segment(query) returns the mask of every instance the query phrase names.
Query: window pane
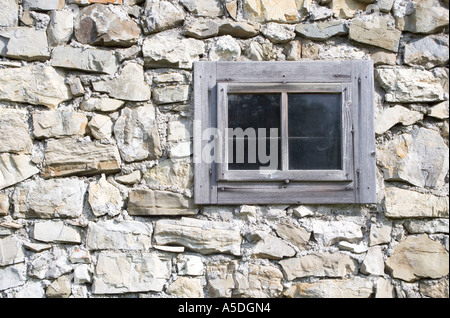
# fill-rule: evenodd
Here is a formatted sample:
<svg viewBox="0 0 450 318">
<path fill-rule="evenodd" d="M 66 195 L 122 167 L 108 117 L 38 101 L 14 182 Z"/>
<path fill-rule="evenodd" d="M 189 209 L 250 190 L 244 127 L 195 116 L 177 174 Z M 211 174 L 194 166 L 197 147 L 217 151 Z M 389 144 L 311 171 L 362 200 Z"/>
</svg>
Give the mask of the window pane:
<svg viewBox="0 0 450 318">
<path fill-rule="evenodd" d="M 289 170 L 338 170 L 342 168 L 341 149 L 341 94 L 288 94 L 288 114 L 289 158 Z"/>
<path fill-rule="evenodd" d="M 229 155 L 228 170 L 257 170 L 270 167 L 272 169 L 281 170 L 281 160 L 280 156 L 281 150 L 281 124 L 280 120 L 281 104 L 281 94 L 228 94 L 228 101 Z M 271 135 L 270 129 L 277 129 L 277 135 Z M 272 139 L 273 143 L 269 143 Z"/>
</svg>

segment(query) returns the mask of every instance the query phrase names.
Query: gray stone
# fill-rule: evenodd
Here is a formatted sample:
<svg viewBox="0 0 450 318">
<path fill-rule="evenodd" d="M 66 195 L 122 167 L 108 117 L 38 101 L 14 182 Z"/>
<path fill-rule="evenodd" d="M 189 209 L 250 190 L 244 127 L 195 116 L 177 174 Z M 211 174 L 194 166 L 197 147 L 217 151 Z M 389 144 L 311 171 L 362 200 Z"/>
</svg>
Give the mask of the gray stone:
<svg viewBox="0 0 450 318">
<path fill-rule="evenodd" d="M 332 21 L 320 22 L 308 24 L 298 24 L 295 29 L 297 33 L 306 38 L 314 40 L 326 40 L 334 36 L 344 35 L 348 34 L 348 28 L 345 22 L 341 20 Z"/>
<path fill-rule="evenodd" d="M 128 47 L 138 42 L 141 31 L 139 26 L 128 15 L 124 8 L 120 6 L 110 6 L 99 4 L 94 4 L 81 9 L 76 18 L 74 26 L 75 30 L 75 36 L 79 42 L 85 44 L 109 46 Z"/>
<path fill-rule="evenodd" d="M 88 111 L 111 112 L 113 112 L 117 110 L 122 107 L 125 103 L 125 101 L 107 98 L 97 98 L 93 97 L 83 101 L 80 106 L 81 110 Z"/>
<path fill-rule="evenodd" d="M 87 119 L 86 115 L 82 113 L 62 111 L 39 111 L 32 114 L 33 126 L 33 135 L 37 138 L 57 138 L 78 135 L 80 136 L 86 133 Z"/>
<path fill-rule="evenodd" d="M 24 8 L 27 10 L 47 11 L 54 10 L 60 10 L 64 7 L 65 1 L 66 0 L 24 0 L 23 3 Z"/>
<path fill-rule="evenodd" d="M 411 0 L 413 1 L 408 1 L 407 10 L 399 10 L 395 8 L 396 25 L 399 30 L 416 33 L 423 33 L 427 34 L 439 32 L 445 28 L 449 23 L 449 9 L 439 5 L 439 1 L 431 0 Z"/>
<path fill-rule="evenodd" d="M 19 286 L 24 285 L 26 281 L 26 275 L 27 265 L 23 264 L 14 265 L 5 267 L 0 267 L 0 291 Z"/>
<path fill-rule="evenodd" d="M 312 226 L 313 224 L 313 233 L 315 239 L 323 243 L 323 245 L 328 246 L 332 245 L 342 240 L 353 243 L 363 238 L 363 234 L 361 228 L 362 226 L 352 221 L 330 221 L 314 220 Z"/>
<path fill-rule="evenodd" d="M 377 281 L 376 282 L 376 291 L 375 298 L 395 298 L 395 292 L 394 287 L 391 282 L 387 279 L 383 277 L 379 277 Z"/>
<path fill-rule="evenodd" d="M 172 264 L 170 257 L 153 253 L 126 254 L 115 252 L 104 252 L 99 255 L 95 270 L 92 291 L 93 294 L 115 294 L 135 292 L 162 291 L 164 286 L 170 277 Z"/>
<path fill-rule="evenodd" d="M 45 31 L 40 30 L 36 30 L 33 28 L 19 27 L 0 32 L 0 55 L 3 56 L 14 59 L 21 59 L 29 61 L 44 61 L 50 58 L 50 51 L 48 46 L 47 35 Z"/>
<path fill-rule="evenodd" d="M 445 119 L 449 118 L 449 101 L 444 101 L 434 106 L 427 110 L 427 115 L 436 118 L 441 119 Z"/>
<path fill-rule="evenodd" d="M 93 175 L 103 173 L 112 173 L 120 170 L 121 161 L 119 151 L 115 145 L 101 144 L 100 142 L 82 141 L 78 141 L 72 138 L 62 138 L 64 139 L 50 140 L 47 142 L 47 146 L 45 150 L 45 156 L 43 174 L 45 178 L 53 177 L 75 175 Z"/>
<path fill-rule="evenodd" d="M 398 52 L 400 40 L 402 33 L 394 28 L 388 27 L 388 20 L 381 16 L 377 16 L 371 20 L 354 19 L 349 28 L 349 39 L 362 43 L 383 48 L 390 51 Z"/>
<path fill-rule="evenodd" d="M 449 271 L 449 254 L 441 243 L 429 239 L 427 234 L 416 236 L 410 236 L 396 246 L 393 253 L 386 261 L 386 267 L 390 272 L 393 277 L 409 282 L 415 281 L 424 278 L 431 278 L 436 279 L 448 275 Z"/>
<path fill-rule="evenodd" d="M 375 69 L 375 78 L 384 90 L 386 91 L 385 98 L 387 102 L 409 103 L 420 102 L 429 102 L 444 101 L 444 91 L 439 79 L 434 76 L 433 73 L 425 70 L 400 68 L 387 68 L 385 69 Z"/>
<path fill-rule="evenodd" d="M 385 12 L 389 12 L 391 11 L 395 0 L 378 0 L 376 4 L 378 7 L 380 11 Z"/>
<path fill-rule="evenodd" d="M 49 14 L 50 18 L 50 22 L 47 29 L 48 44 L 53 47 L 66 44 L 70 39 L 73 33 L 74 22 L 75 14 L 69 11 L 51 11 Z"/>
<path fill-rule="evenodd" d="M 281 259 L 285 257 L 291 257 L 296 254 L 295 250 L 281 239 L 273 235 L 267 234 L 262 240 L 258 242 L 252 250 L 252 256 L 261 258 L 276 259 Z"/>
<path fill-rule="evenodd" d="M 136 63 L 130 63 L 125 65 L 116 77 L 112 79 L 102 81 L 94 82 L 92 84 L 95 91 L 107 93 L 112 97 L 117 99 L 129 101 L 145 101 L 149 100 L 151 96 L 151 92 L 149 84 L 145 80 L 144 70 L 142 66 Z"/>
<path fill-rule="evenodd" d="M 298 227 L 287 223 L 282 223 L 277 226 L 276 233 L 282 238 L 286 240 L 295 246 L 300 250 L 305 250 L 311 235 L 312 234 L 302 227 Z"/>
<path fill-rule="evenodd" d="M 31 104 L 34 105 L 42 105 L 54 108 L 58 106 L 61 102 L 69 100 L 71 97 L 70 92 L 64 81 L 65 77 L 53 68 L 39 64 L 37 65 L 32 65 L 19 68 L 10 68 L 0 69 L 0 100 Z"/>
<path fill-rule="evenodd" d="M 84 197 L 86 191 L 86 187 L 83 181 L 77 179 L 72 178 L 68 179 L 55 179 L 45 180 L 39 179 L 24 183 L 17 187 L 13 195 L 14 211 L 14 218 L 74 218 L 78 217 L 82 214 Z"/>
<path fill-rule="evenodd" d="M 384 109 L 375 119 L 375 133 L 379 135 L 384 133 L 397 124 L 400 123 L 405 126 L 411 125 L 423 119 L 423 114 L 419 112 L 407 109 L 407 108 L 399 105 L 395 105 L 395 106 Z"/>
<path fill-rule="evenodd" d="M 89 192 L 88 201 L 92 211 L 95 216 L 101 216 L 106 214 L 110 216 L 114 216 L 118 215 L 121 211 L 123 204 L 123 202 L 120 191 L 117 188 L 107 181 L 105 175 L 101 175 L 103 176 L 96 182 L 90 182 L 89 187 L 88 194 Z"/>
<path fill-rule="evenodd" d="M 53 49 L 51 65 L 55 67 L 58 67 L 77 70 L 100 73 L 114 75 L 118 69 L 118 64 L 113 51 L 93 48 L 79 48 L 68 46 L 59 46 Z"/>
<path fill-rule="evenodd" d="M 119 148 L 120 154 L 124 161 L 131 162 L 145 160 L 154 160 L 159 158 L 162 154 L 161 144 L 155 115 L 155 108 L 151 105 L 147 105 L 131 109 L 132 108 L 125 108 L 121 111 L 121 115 L 117 120 L 114 127 L 114 134 Z"/>
<path fill-rule="evenodd" d="M 176 186 L 182 189 L 191 188 L 193 185 L 193 168 L 191 163 L 177 160 L 168 159 L 161 162 L 157 165 L 148 170 L 144 175 L 144 178 L 148 186 Z"/>
<path fill-rule="evenodd" d="M 355 274 L 357 271 L 357 261 L 346 254 L 342 253 L 313 253 L 297 258 L 291 258 L 279 261 L 285 275 L 286 279 L 291 280 L 298 278 L 314 276 L 319 277 L 344 277 L 350 274 Z"/>
<path fill-rule="evenodd" d="M 153 88 L 153 99 L 156 104 L 167 104 L 171 103 L 184 102 L 188 100 L 189 98 L 190 85 L 178 85 L 174 86 L 168 85 L 170 86 L 159 87 Z"/>
<path fill-rule="evenodd" d="M 358 277 L 355 277 L 351 279 L 339 280 L 327 279 L 312 283 L 297 283 L 288 288 L 283 294 L 285 296 L 291 298 L 369 298 L 373 292 L 373 285 L 372 281 Z"/>
<path fill-rule="evenodd" d="M 110 140 L 112 139 L 113 129 L 113 122 L 110 117 L 106 115 L 96 114 L 91 119 L 88 124 L 89 130 L 91 134 L 95 139 L 100 140 Z"/>
<path fill-rule="evenodd" d="M 449 41 L 448 36 L 436 35 L 438 36 L 430 36 L 423 38 L 418 39 L 414 39 L 410 42 L 405 45 L 405 52 L 404 59 L 406 64 L 411 65 L 419 65 L 423 66 L 428 69 L 438 66 L 443 66 L 448 64 L 449 60 Z"/>
<path fill-rule="evenodd" d="M 175 5 L 168 1 L 158 0 L 146 0 L 144 10 L 144 14 L 142 20 L 143 30 L 145 34 L 153 33 L 172 28 L 180 25 L 184 23 L 185 18 L 185 14 L 183 9 Z"/>
<path fill-rule="evenodd" d="M 294 26 L 276 23 L 271 22 L 264 25 L 261 29 L 261 33 L 268 39 L 273 43 L 277 44 L 286 43 L 294 39 L 295 37 Z"/>
<path fill-rule="evenodd" d="M 190 141 L 184 141 L 173 144 L 173 145 L 169 150 L 169 158 L 174 159 L 180 159 L 188 157 L 192 154 L 192 145 Z"/>
<path fill-rule="evenodd" d="M 65 225 L 63 221 L 46 221 L 44 222 L 38 222 L 34 224 L 33 237 L 36 240 L 49 243 L 57 243 L 80 244 L 81 242 L 81 236 L 80 232 L 76 229 L 72 227 Z"/>
<path fill-rule="evenodd" d="M 151 223 L 146 223 L 135 221 L 124 221 L 118 222 L 114 220 L 109 220 L 105 221 L 91 222 L 89 224 L 86 240 L 86 245 L 87 249 L 92 250 L 118 249 L 125 250 L 147 250 L 152 247 L 151 241 L 152 235 L 152 228 Z"/>
<path fill-rule="evenodd" d="M 198 16 L 206 16 L 211 17 L 220 16 L 224 15 L 224 9 L 220 0 L 179 0 L 183 5 L 189 12 L 194 14 Z"/>
<path fill-rule="evenodd" d="M 216 41 L 212 46 L 209 52 L 209 56 L 211 60 L 216 61 L 220 60 L 225 61 L 230 61 L 237 60 L 241 55 L 241 48 L 238 42 L 228 35 L 219 37 Z"/>
<path fill-rule="evenodd" d="M 0 152 L 8 152 L 17 153 L 22 152 L 27 153 L 31 153 L 32 141 L 28 131 L 27 114 L 26 110 L 14 109 L 0 109 Z"/>
<path fill-rule="evenodd" d="M 370 247 L 363 262 L 360 270 L 363 274 L 370 275 L 384 275 L 384 261 L 383 254 L 382 250 L 380 246 L 372 246 L 374 247 Z"/>
<path fill-rule="evenodd" d="M 153 190 L 132 190 L 129 195 L 127 210 L 130 215 L 141 215 L 145 216 L 160 215 L 192 215 L 197 213 L 197 209 L 194 209 L 193 201 L 183 195 L 167 191 Z"/>
<path fill-rule="evenodd" d="M 444 278 L 437 281 L 433 280 L 423 280 L 419 283 L 420 293 L 425 296 L 432 298 L 449 298 L 449 280 Z"/>
<path fill-rule="evenodd" d="M 44 252 L 36 254 L 31 257 L 29 264 L 27 273 L 29 277 L 37 278 L 41 280 L 48 279 L 54 279 L 66 274 L 69 274 L 73 269 L 72 264 L 69 262 L 66 251 L 61 248 L 57 247 L 53 247 L 51 251 Z"/>
<path fill-rule="evenodd" d="M 21 154 L 17 155 L 10 154 L 4 153 L 6 154 L 0 154 L 0 189 L 2 189 L 10 186 L 27 179 L 32 176 L 40 172 L 38 168 L 31 162 L 30 156 L 25 155 Z"/>
<path fill-rule="evenodd" d="M 205 44 L 201 41 L 194 39 L 178 39 L 176 36 L 172 35 L 157 33 L 159 34 L 152 35 L 144 39 L 142 50 L 146 67 L 166 67 L 188 69 L 192 69 L 193 62 L 200 60 L 200 55 L 204 53 L 205 49 Z"/>
<path fill-rule="evenodd" d="M 384 203 L 384 208 L 386 217 L 393 218 L 420 218 L 427 217 L 442 218 L 449 217 L 449 197 L 438 197 L 431 194 L 423 194 L 418 192 L 395 188 L 390 188 L 386 191 L 386 195 Z"/>
<path fill-rule="evenodd" d="M 191 133 L 192 129 L 192 122 L 189 120 L 174 120 L 176 119 L 169 121 L 168 126 L 168 131 L 167 140 L 169 141 L 190 140 Z"/>
<path fill-rule="evenodd" d="M 259 34 L 260 28 L 258 24 L 254 23 L 243 22 L 227 21 L 219 22 L 219 35 L 231 35 L 232 37 L 245 39 L 253 37 Z"/>
<path fill-rule="evenodd" d="M 22 244 L 18 238 L 10 236 L 6 236 L 8 237 L 0 239 L 0 266 L 12 265 L 13 264 L 20 263 L 25 261 L 25 256 L 23 252 Z"/>
<path fill-rule="evenodd" d="M 141 179 L 142 175 L 141 171 L 137 170 L 127 174 L 121 175 L 116 175 L 115 178 L 116 181 L 122 184 L 128 185 L 132 185 L 138 183 Z"/>
<path fill-rule="evenodd" d="M 204 274 L 204 267 L 201 256 L 192 255 L 180 254 L 177 258 L 176 264 L 177 266 L 177 271 L 179 275 L 199 276 Z"/>
<path fill-rule="evenodd" d="M 183 34 L 186 36 L 193 37 L 199 39 L 204 39 L 212 37 L 217 36 L 219 32 L 219 27 L 218 23 L 213 20 L 206 20 L 197 19 L 193 20 L 190 20 L 184 24 L 184 29 Z"/>
<path fill-rule="evenodd" d="M 18 21 L 19 8 L 18 1 L 16 0 L 3 0 L 0 5 L 0 28 L 5 27 L 13 27 L 17 25 Z"/>
<path fill-rule="evenodd" d="M 440 219 L 426 220 L 418 219 L 416 220 L 408 220 L 404 222 L 404 226 L 409 233 L 413 234 L 426 233 L 430 234 L 441 233 L 449 233 L 449 219 Z"/>
<path fill-rule="evenodd" d="M 179 245 L 184 246 L 188 249 L 205 255 L 209 254 L 220 253 L 236 255 L 242 255 L 240 250 L 242 239 L 239 227 L 236 225 L 223 222 L 207 221 L 184 217 L 179 220 L 160 220 L 156 222 L 154 233 L 154 239 L 157 245 Z"/>
<path fill-rule="evenodd" d="M 438 132 L 424 128 L 413 130 L 412 134 L 403 134 L 398 136 L 380 148 L 377 155 L 377 159 L 382 167 L 385 179 L 388 180 L 400 180 L 408 182 L 416 186 L 425 187 L 438 187 L 444 185 L 446 176 L 449 166 L 448 160 L 449 156 L 449 151 L 447 146 Z M 428 149 L 434 149 L 430 152 Z"/>
</svg>

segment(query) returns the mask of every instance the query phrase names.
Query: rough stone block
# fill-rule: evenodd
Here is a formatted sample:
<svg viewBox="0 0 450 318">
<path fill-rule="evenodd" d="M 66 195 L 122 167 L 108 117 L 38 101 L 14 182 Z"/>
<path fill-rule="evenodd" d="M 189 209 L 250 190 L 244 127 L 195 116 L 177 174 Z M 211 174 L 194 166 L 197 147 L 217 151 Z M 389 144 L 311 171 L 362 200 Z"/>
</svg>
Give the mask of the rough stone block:
<svg viewBox="0 0 450 318">
<path fill-rule="evenodd" d="M 155 190 L 132 190 L 129 195 L 127 207 L 128 213 L 132 215 L 152 216 L 153 215 L 192 215 L 197 213 L 197 211 L 193 205 L 193 201 L 180 194 L 165 191 Z"/>
</svg>

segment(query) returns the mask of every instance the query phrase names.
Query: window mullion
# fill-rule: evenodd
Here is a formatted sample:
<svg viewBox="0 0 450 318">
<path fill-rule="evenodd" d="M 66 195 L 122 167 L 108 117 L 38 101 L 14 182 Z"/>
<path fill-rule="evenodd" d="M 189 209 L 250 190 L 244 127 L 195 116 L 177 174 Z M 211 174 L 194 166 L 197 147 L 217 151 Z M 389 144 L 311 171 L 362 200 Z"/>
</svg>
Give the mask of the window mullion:
<svg viewBox="0 0 450 318">
<path fill-rule="evenodd" d="M 289 146 L 288 137 L 288 99 L 287 92 L 282 92 L 281 99 L 281 149 L 282 171 L 289 171 L 289 165 L 288 144 Z"/>
</svg>

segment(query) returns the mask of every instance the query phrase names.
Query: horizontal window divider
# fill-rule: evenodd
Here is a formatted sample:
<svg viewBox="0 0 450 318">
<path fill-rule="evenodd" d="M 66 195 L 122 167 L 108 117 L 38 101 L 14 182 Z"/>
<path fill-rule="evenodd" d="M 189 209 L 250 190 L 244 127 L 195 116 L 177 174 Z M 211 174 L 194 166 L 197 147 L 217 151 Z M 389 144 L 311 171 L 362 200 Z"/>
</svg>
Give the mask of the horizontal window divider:
<svg viewBox="0 0 450 318">
<path fill-rule="evenodd" d="M 224 170 L 218 178 L 218 181 L 224 180 L 233 181 L 283 181 L 287 180 L 292 181 L 351 181 L 350 174 L 349 174 L 342 170 L 291 170 L 270 172 L 262 170 Z"/>
</svg>

